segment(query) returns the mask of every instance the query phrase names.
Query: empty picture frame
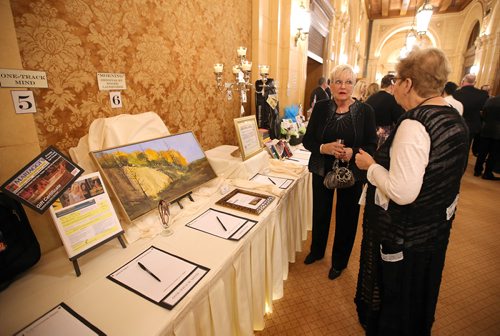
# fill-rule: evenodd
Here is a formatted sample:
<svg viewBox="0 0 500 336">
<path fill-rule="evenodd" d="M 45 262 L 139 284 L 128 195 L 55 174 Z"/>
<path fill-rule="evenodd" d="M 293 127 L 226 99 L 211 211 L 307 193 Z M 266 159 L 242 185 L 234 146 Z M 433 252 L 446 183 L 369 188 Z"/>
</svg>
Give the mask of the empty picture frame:
<svg viewBox="0 0 500 336">
<path fill-rule="evenodd" d="M 91 156 L 110 186 L 124 211 L 131 221 L 157 207 L 160 200 L 171 202 L 179 198 L 205 183 L 217 177 L 192 131 L 178 134 L 92 152 Z"/>
<path fill-rule="evenodd" d="M 239 147 L 241 154 L 242 160 L 244 161 L 253 156 L 257 154 L 263 150 L 263 148 L 260 137 L 256 120 L 255 115 L 245 117 L 235 118 L 234 121 Z"/>
</svg>

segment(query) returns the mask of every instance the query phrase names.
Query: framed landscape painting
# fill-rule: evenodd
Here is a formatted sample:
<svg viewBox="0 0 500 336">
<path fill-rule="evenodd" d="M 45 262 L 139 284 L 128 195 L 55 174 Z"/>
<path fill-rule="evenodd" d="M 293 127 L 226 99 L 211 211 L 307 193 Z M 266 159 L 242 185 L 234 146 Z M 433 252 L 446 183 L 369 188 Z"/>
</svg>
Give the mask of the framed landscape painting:
<svg viewBox="0 0 500 336">
<path fill-rule="evenodd" d="M 209 181 L 217 177 L 193 133 L 188 132 L 132 144 L 91 152 L 92 157 L 109 184 L 129 219 L 133 220 L 153 209 L 157 208 L 160 200 L 171 202 Z"/>
</svg>

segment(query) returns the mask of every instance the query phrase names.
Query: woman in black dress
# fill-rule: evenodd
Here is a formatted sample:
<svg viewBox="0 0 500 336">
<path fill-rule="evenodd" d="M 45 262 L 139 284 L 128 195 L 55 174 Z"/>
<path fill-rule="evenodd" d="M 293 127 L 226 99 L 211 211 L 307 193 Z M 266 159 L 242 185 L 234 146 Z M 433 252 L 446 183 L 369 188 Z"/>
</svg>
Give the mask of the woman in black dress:
<svg viewBox="0 0 500 336">
<path fill-rule="evenodd" d="M 461 179 L 467 165 L 468 139 L 468 130 L 463 118 L 440 96 L 450 71 L 450 65 L 443 52 L 435 48 L 420 50 L 414 50 L 396 65 L 397 74 L 394 80 L 394 95 L 397 101 L 406 111 L 399 119 L 394 130 L 373 156 L 361 150 L 356 156 L 356 163 L 359 168 L 367 170 L 368 186 L 363 222 L 363 235 L 357 291 L 355 300 L 360 321 L 365 328 L 367 335 L 430 335 L 434 317 L 451 226 L 458 200 Z"/>
<path fill-rule="evenodd" d="M 354 173 L 356 182 L 352 187 L 337 190 L 337 194 L 334 241 L 332 252 L 332 262 L 328 277 L 333 280 L 338 277 L 347 266 L 355 238 L 359 213 L 359 200 L 366 174 L 354 165 L 354 156 L 361 146 L 371 153 L 375 150 L 377 143 L 374 115 L 372 107 L 352 98 L 353 87 L 355 83 L 355 76 L 352 68 L 348 65 L 339 65 L 331 72 L 331 83 L 332 99 L 320 101 L 315 104 L 303 141 L 305 148 L 312 152 L 308 166 L 313 178 L 313 218 L 312 239 L 310 253 L 304 260 L 304 264 L 310 264 L 324 257 L 328 238 L 331 218 L 334 190 L 327 189 L 323 184 L 323 180 L 326 173 L 331 170 L 335 157 L 344 161 Z M 337 142 L 342 139 L 343 143 Z"/>
</svg>

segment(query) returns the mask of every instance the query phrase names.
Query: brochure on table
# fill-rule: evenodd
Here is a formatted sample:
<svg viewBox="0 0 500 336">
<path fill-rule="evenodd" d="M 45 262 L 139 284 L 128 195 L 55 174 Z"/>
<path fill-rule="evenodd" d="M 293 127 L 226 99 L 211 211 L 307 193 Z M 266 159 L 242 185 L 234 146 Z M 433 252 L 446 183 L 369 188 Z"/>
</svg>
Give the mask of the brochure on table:
<svg viewBox="0 0 500 336">
<path fill-rule="evenodd" d="M 122 233 L 123 231 L 103 182 L 99 173 L 94 173 L 85 175 L 76 180 L 71 187 L 60 196 L 53 204 L 50 209 L 51 215 L 61 238 L 66 251 L 70 259 L 78 257 L 86 251 L 105 241 L 113 238 Z"/>
<path fill-rule="evenodd" d="M 50 146 L 38 155 L 29 163 L 20 170 L 0 187 L 6 193 L 39 213 L 44 213 L 56 199 L 83 173 L 83 169 L 72 162 L 54 147 Z"/>
<path fill-rule="evenodd" d="M 102 335 L 107 335 L 78 314 L 63 302 L 21 330 L 14 334 L 16 336 L 28 335 L 33 336 L 64 336 L 68 335 L 77 336 Z"/>
<path fill-rule="evenodd" d="M 107 278 L 126 288 L 148 300 L 158 305 L 170 310 L 187 295 L 204 276 L 208 273 L 209 269 L 205 267 L 169 253 L 152 246 L 114 272 L 110 274 Z"/>
<path fill-rule="evenodd" d="M 256 225 L 257 221 L 251 220 L 247 218 L 238 216 L 210 208 L 202 214 L 187 224 L 186 226 L 229 240 L 240 240 L 252 227 Z"/>
</svg>

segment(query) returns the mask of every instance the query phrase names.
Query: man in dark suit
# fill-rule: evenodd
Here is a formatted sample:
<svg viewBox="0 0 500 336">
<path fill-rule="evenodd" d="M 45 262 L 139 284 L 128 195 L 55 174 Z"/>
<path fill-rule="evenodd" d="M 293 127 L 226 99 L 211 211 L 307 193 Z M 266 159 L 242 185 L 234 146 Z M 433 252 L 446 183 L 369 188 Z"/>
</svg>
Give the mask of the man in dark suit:
<svg viewBox="0 0 500 336">
<path fill-rule="evenodd" d="M 320 77 L 318 81 L 318 87 L 315 88 L 312 92 L 310 98 L 310 104 L 311 108 L 313 108 L 315 103 L 322 100 L 329 99 L 330 99 L 330 97 L 326 91 L 328 87 L 328 85 L 327 81 L 325 77 Z"/>
<path fill-rule="evenodd" d="M 493 171 L 500 158 L 500 95 L 496 95 L 498 96 L 488 99 L 483 108 L 483 125 L 480 133 L 481 139 L 477 158 L 474 169 L 474 175 L 478 176 L 482 174 L 482 178 L 488 180 L 500 180 L 500 177 L 494 176 Z"/>
<path fill-rule="evenodd" d="M 479 135 L 481 128 L 481 111 L 486 101 L 489 97 L 487 92 L 474 87 L 476 80 L 476 76 L 473 74 L 468 74 L 464 76 L 461 84 L 461 88 L 453 93 L 454 98 L 462 103 L 464 108 L 463 116 L 469 128 L 469 149 L 473 141 L 479 143 Z M 477 154 L 477 152 L 473 150 L 473 154 Z M 474 146 L 475 148 L 480 146 Z"/>
<path fill-rule="evenodd" d="M 369 97 L 365 102 L 374 109 L 375 115 L 375 120 L 377 128 L 378 143 L 378 147 L 383 144 L 396 124 L 399 118 L 404 111 L 402 107 L 397 103 L 393 95 L 394 79 L 395 75 L 389 74 L 383 77 L 381 81 L 381 89 Z"/>
</svg>

